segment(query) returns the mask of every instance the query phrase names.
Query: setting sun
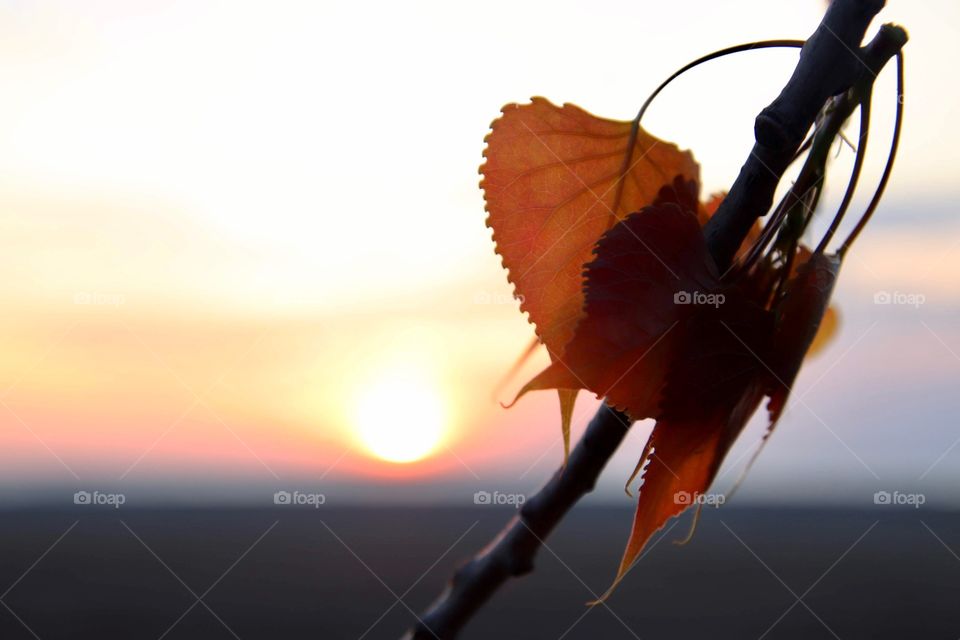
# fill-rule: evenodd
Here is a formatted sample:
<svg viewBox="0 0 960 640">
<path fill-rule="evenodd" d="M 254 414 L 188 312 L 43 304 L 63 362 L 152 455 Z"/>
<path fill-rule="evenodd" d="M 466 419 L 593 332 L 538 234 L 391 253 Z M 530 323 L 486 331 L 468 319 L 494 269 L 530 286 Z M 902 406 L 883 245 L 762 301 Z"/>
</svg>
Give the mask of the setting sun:
<svg viewBox="0 0 960 640">
<path fill-rule="evenodd" d="M 365 448 L 376 457 L 393 463 L 409 463 L 427 457 L 438 447 L 444 435 L 445 419 L 443 403 L 439 390 L 427 380 L 408 370 L 397 370 L 379 376 L 359 394 L 355 410 L 355 425 L 359 439 Z"/>
</svg>

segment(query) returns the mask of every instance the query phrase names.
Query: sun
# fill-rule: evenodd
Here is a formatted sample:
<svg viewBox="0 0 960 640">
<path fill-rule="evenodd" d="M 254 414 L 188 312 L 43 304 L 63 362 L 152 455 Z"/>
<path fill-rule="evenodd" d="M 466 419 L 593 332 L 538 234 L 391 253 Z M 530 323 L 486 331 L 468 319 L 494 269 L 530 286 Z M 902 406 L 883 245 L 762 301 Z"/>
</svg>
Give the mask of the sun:
<svg viewBox="0 0 960 640">
<path fill-rule="evenodd" d="M 426 378 L 414 371 L 400 369 L 380 374 L 368 383 L 357 396 L 354 417 L 354 422 L 359 440 L 370 453 L 380 459 L 395 463 L 408 463 L 423 459 L 435 451 L 443 440 L 446 420 L 443 400 L 439 389 Z"/>
</svg>

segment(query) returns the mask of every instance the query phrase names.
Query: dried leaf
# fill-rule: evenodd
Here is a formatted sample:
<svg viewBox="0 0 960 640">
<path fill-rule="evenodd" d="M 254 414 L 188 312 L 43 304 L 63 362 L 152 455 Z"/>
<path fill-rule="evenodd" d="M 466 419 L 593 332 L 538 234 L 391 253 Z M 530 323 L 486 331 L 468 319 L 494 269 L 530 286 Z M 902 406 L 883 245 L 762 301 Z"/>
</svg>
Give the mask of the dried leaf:
<svg viewBox="0 0 960 640">
<path fill-rule="evenodd" d="M 648 444 L 650 448 L 649 463 L 645 471 L 630 536 L 614 582 L 600 600 L 609 596 L 637 560 L 652 535 L 670 519 L 697 503 L 699 497 L 708 490 L 727 452 L 762 399 L 762 387 L 758 380 L 744 389 L 741 396 L 727 400 L 725 404 L 703 409 L 703 415 L 679 420 L 662 419 L 655 426 Z"/>
<path fill-rule="evenodd" d="M 488 136 L 481 182 L 496 248 L 522 302 L 521 309 L 528 312 L 538 335 L 552 354 L 561 356 L 580 316 L 583 298 L 581 289 L 583 265 L 590 259 L 593 246 L 604 232 L 626 216 L 652 203 L 662 186 L 678 175 L 697 183 L 700 171 L 691 154 L 656 138 L 629 122 L 601 119 L 569 103 L 559 108 L 543 98 L 533 98 L 529 105 L 506 105 Z"/>
<path fill-rule="evenodd" d="M 765 393 L 771 397 L 767 405 L 770 421 L 758 447 L 749 460 L 728 494 L 728 498 L 733 496 L 754 464 L 776 428 L 785 408 L 788 397 L 804 360 L 828 343 L 834 335 L 838 322 L 836 311 L 828 306 L 831 294 L 839 273 L 840 260 L 837 256 L 812 253 L 804 247 L 799 247 L 793 278 L 789 281 L 783 298 L 775 310 L 776 319 Z"/>
<path fill-rule="evenodd" d="M 488 221 L 503 264 L 529 317 L 553 361 L 561 358 L 583 310 L 582 270 L 597 239 L 617 221 L 651 203 L 663 185 L 679 175 L 696 185 L 700 171 L 691 154 L 656 138 L 631 122 L 598 118 L 573 105 L 556 106 L 542 98 L 533 98 L 529 105 L 506 105 L 487 138 L 486 161 L 481 170 Z M 560 393 L 562 431 L 565 451 L 569 451 L 570 424 L 577 391 L 569 390 Z"/>
<path fill-rule="evenodd" d="M 722 285 L 694 214 L 671 201 L 653 206 L 629 217 L 606 234 L 597 245 L 595 259 L 587 266 L 585 314 L 563 358 L 553 363 L 521 390 L 521 395 L 533 389 L 587 389 L 628 413 L 633 420 L 659 416 L 660 399 L 668 373 L 675 365 L 676 345 L 688 344 L 705 345 L 687 359 L 697 359 L 686 375 L 674 376 L 676 386 L 692 381 L 696 394 L 708 393 L 710 398 L 724 390 L 716 382 L 730 377 L 713 375 L 732 366 L 726 361 L 733 338 L 723 325 L 756 324 L 765 312 L 756 305 L 748 304 L 737 290 Z M 753 362 L 755 358 L 734 343 L 731 350 Z M 760 332 L 753 326 L 741 330 L 745 335 L 756 336 Z M 706 334 L 717 338 L 705 342 Z"/>
<path fill-rule="evenodd" d="M 653 534 L 671 518 L 697 502 L 697 498 L 708 490 L 726 454 L 762 400 L 768 373 L 763 361 L 768 355 L 773 328 L 773 317 L 738 287 L 728 287 L 722 304 L 697 308 L 689 317 L 670 361 L 657 422 L 646 446 L 650 462 L 644 474 L 632 530 L 612 590 L 633 564 Z"/>
</svg>

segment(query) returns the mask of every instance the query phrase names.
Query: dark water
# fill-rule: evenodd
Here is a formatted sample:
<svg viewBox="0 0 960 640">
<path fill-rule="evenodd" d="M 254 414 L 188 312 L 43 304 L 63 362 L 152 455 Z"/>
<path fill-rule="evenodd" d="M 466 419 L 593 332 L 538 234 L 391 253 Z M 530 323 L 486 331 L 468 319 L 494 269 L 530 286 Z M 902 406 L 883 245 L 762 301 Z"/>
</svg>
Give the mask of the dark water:
<svg viewBox="0 0 960 640">
<path fill-rule="evenodd" d="M 260 638 L 397 638 L 413 617 L 435 596 L 455 565 L 492 536 L 511 513 L 497 508 L 324 508 L 316 509 L 180 510 L 89 509 L 0 511 L 0 602 L 0 639 Z M 706 510 L 694 542 L 682 548 L 669 543 L 685 533 L 686 521 L 675 528 L 640 563 L 606 607 L 585 608 L 582 604 L 603 590 L 613 574 L 632 514 L 619 508 L 581 508 L 562 525 L 539 556 L 536 573 L 509 585 L 499 594 L 461 637 L 547 639 L 816 638 L 960 638 L 960 552 L 960 515 L 894 507 L 874 511 L 764 510 L 736 509 Z"/>
</svg>

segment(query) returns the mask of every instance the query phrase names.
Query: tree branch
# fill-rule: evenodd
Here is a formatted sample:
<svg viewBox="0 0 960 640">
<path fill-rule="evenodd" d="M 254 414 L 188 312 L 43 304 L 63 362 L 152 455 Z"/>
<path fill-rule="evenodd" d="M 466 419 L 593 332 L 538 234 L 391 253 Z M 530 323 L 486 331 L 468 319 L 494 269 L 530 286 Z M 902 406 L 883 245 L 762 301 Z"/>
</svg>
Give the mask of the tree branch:
<svg viewBox="0 0 960 640">
<path fill-rule="evenodd" d="M 804 45 L 795 71 L 777 98 L 757 116 L 755 123 L 755 144 L 732 187 L 715 214 L 705 226 L 704 233 L 712 254 L 722 272 L 726 269 L 757 217 L 766 215 L 771 206 L 776 188 L 820 110 L 828 98 L 848 90 L 862 74 L 870 72 L 863 62 L 860 43 L 871 20 L 884 5 L 884 0 L 833 0 L 820 25 Z"/>
<path fill-rule="evenodd" d="M 884 0 L 833 0 L 817 30 L 803 47 L 797 67 L 779 96 L 757 116 L 755 127 L 756 144 L 722 205 L 704 229 L 708 247 L 722 272 L 726 269 L 756 219 L 769 211 L 775 189 L 827 99 L 848 90 L 865 73 L 876 74 L 886 61 L 902 47 L 907 37 L 901 28 L 885 26 L 867 47 L 859 48 L 871 19 L 884 7 Z M 456 571 L 448 586 L 403 640 L 451 639 L 506 580 L 532 572 L 535 554 L 547 536 L 579 499 L 592 490 L 598 477 L 631 426 L 628 417 L 604 404 L 592 420 L 570 457 L 567 466 L 558 470 L 544 487 L 530 499 L 491 543 Z"/>
</svg>

